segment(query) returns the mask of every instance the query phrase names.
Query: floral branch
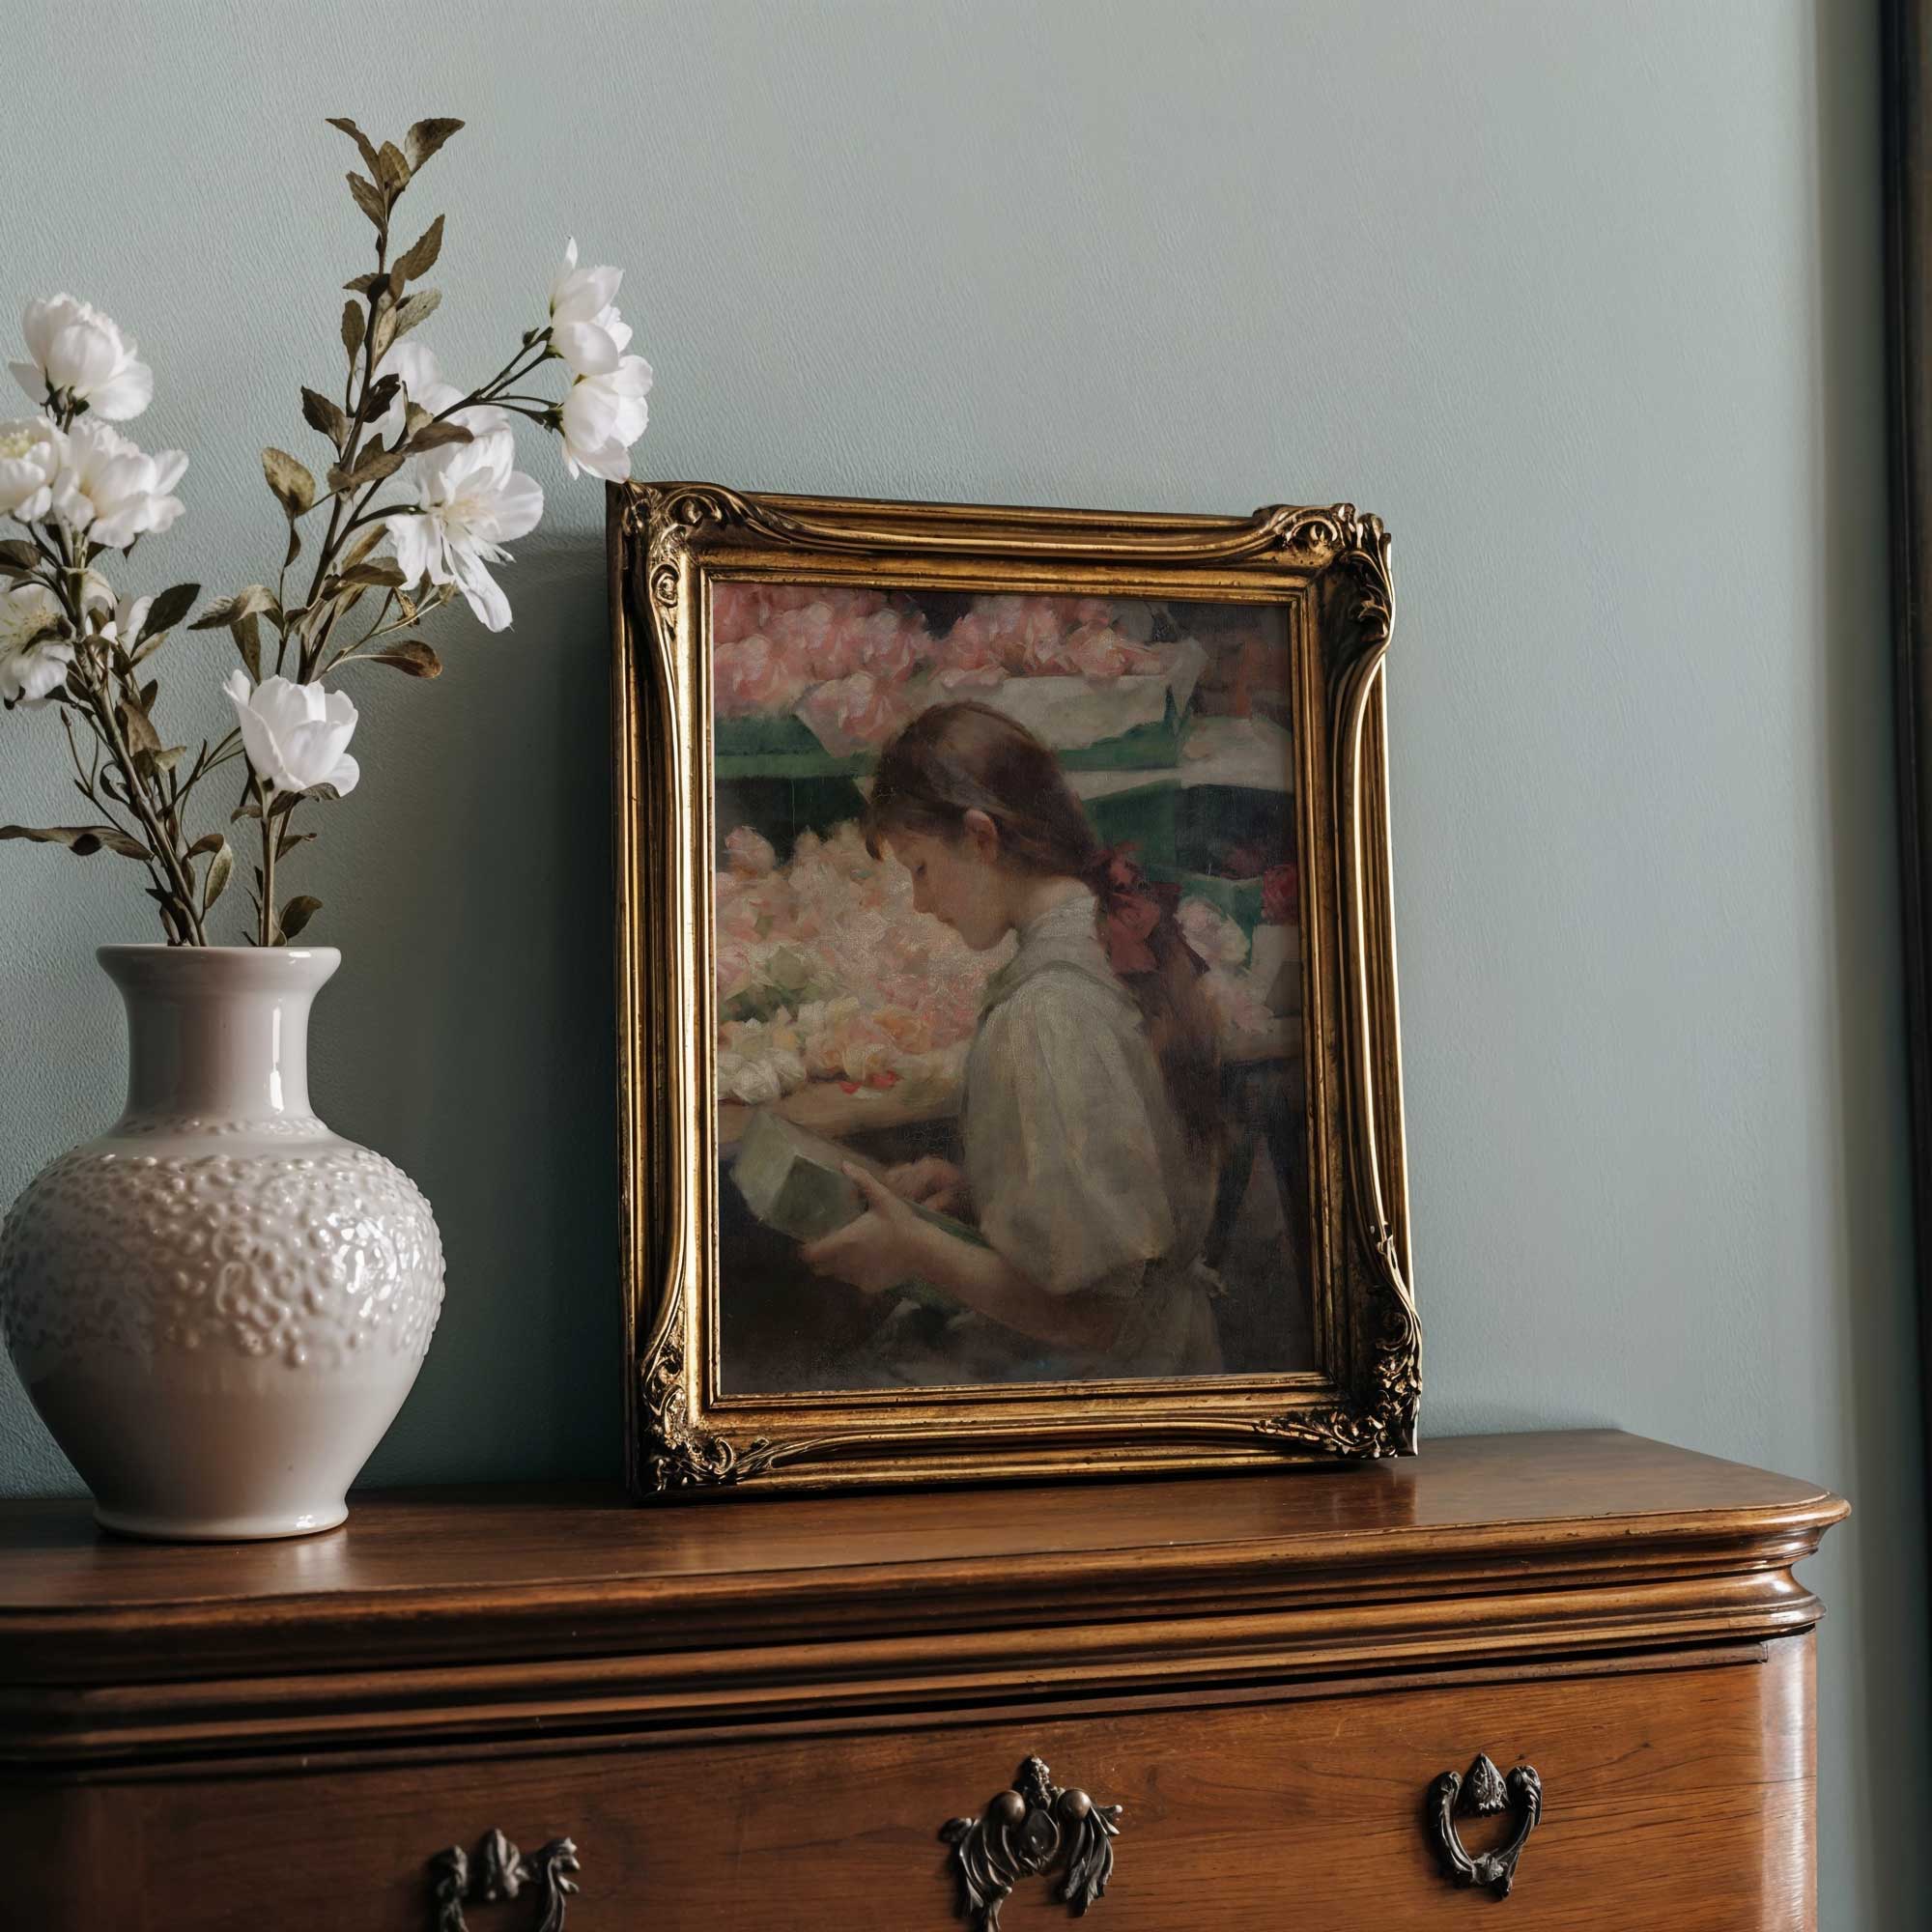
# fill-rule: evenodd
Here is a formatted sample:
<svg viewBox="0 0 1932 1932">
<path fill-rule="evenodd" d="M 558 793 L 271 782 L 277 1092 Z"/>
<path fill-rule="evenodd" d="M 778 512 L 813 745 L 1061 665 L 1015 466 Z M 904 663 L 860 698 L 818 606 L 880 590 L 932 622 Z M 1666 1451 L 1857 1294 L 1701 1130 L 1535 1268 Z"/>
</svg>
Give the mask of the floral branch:
<svg viewBox="0 0 1932 1932">
<path fill-rule="evenodd" d="M 265 947 L 293 940 L 321 905 L 305 895 L 276 905 L 278 864 L 317 834 L 292 829 L 298 809 L 343 798 L 360 780 L 347 747 L 358 722 L 355 704 L 322 681 L 347 664 L 380 664 L 423 680 L 440 675 L 442 659 L 416 631 L 424 618 L 460 597 L 490 632 L 509 626 L 510 605 L 490 571 L 542 517 L 542 490 L 515 467 L 514 418 L 558 434 L 566 471 L 621 480 L 646 422 L 651 374 L 616 306 L 618 270 L 580 267 L 574 240 L 551 286 L 548 316 L 484 384 L 467 390 L 449 382 L 415 331 L 439 308 L 440 293 L 420 283 L 440 256 L 445 219 L 440 214 L 392 260 L 392 225 L 400 198 L 463 124 L 446 118 L 418 121 L 398 144 L 372 141 L 352 120 L 334 119 L 364 163 L 347 176 L 351 196 L 374 229 L 374 270 L 345 284 L 341 401 L 301 384 L 302 420 L 332 448 L 323 479 L 287 449 L 265 448 L 262 471 L 286 522 L 273 588 L 258 582 L 195 611 L 201 587 L 187 582 L 131 600 L 115 594 L 99 566 L 170 528 L 185 507 L 174 492 L 188 465 L 182 451 L 145 452 L 113 426 L 139 416 L 153 397 L 154 374 L 113 320 L 66 293 L 28 304 L 22 322 L 29 359 L 10 365 L 39 412 L 0 426 L 0 512 L 25 533 L 0 541 L 0 704 L 7 712 L 57 708 L 82 793 L 99 821 L 75 826 L 0 826 L 0 838 L 62 845 L 82 858 L 105 849 L 142 865 L 170 944 L 207 944 L 208 919 L 236 867 L 226 832 L 190 833 L 185 810 L 211 774 L 245 759 L 246 782 L 229 822 L 260 821 L 253 938 Z M 194 751 L 165 743 L 155 722 L 160 681 L 142 668 L 179 628 L 229 630 L 241 664 L 224 684 L 236 727 Z M 292 606 L 288 586 L 311 517 L 327 505 L 304 597 Z M 373 620 L 352 643 L 336 646 L 336 629 L 371 589 L 384 593 Z M 519 386 L 553 361 L 571 378 L 560 402 Z M 273 631 L 273 669 L 264 677 L 265 621 Z M 76 724 L 94 740 L 91 760 L 81 759 Z"/>
</svg>

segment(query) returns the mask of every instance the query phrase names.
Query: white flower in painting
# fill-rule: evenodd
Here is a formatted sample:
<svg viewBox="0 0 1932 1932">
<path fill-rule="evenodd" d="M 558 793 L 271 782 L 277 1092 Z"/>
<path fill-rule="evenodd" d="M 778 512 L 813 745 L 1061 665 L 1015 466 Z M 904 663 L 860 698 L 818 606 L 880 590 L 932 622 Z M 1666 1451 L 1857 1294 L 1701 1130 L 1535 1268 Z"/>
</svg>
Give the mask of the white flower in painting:
<svg viewBox="0 0 1932 1932">
<path fill-rule="evenodd" d="M 320 683 L 298 684 L 278 675 L 266 679 L 251 692 L 244 671 L 233 671 L 223 688 L 233 702 L 249 763 L 261 779 L 277 791 L 299 793 L 326 782 L 344 796 L 354 789 L 359 779 L 359 766 L 345 751 L 358 721 L 355 705 L 342 692 L 327 693 Z"/>
<path fill-rule="evenodd" d="M 0 423 L 0 515 L 13 516 L 27 524 L 44 516 L 50 506 L 53 481 L 65 456 L 65 439 L 61 431 L 44 416 Z"/>
<path fill-rule="evenodd" d="M 22 387 L 38 404 L 51 391 L 87 405 L 94 414 L 111 421 L 125 421 L 139 415 L 153 397 L 153 370 L 136 358 L 136 346 L 109 317 L 64 292 L 49 298 L 29 302 L 23 314 L 23 332 L 31 360 L 9 365 Z"/>
<path fill-rule="evenodd" d="M 401 390 L 383 416 L 372 425 L 375 433 L 390 443 L 405 428 L 407 405 L 412 403 L 436 417 L 453 407 L 466 392 L 445 380 L 434 352 L 412 338 L 394 344 L 373 372 L 378 379 L 393 373 L 400 379 Z M 475 405 L 455 413 L 451 419 L 476 435 L 510 427 L 507 412 L 491 405 Z"/>
<path fill-rule="evenodd" d="M 25 584 L 0 596 L 0 703 L 40 707 L 64 684 L 74 654 L 71 642 L 55 639 L 31 640 L 50 623 L 62 618 L 61 607 L 53 592 L 41 584 Z"/>
<path fill-rule="evenodd" d="M 573 384 L 560 409 L 564 467 L 574 478 L 582 469 L 611 481 L 627 481 L 630 473 L 629 447 L 643 434 L 648 422 L 647 396 L 654 373 L 642 356 L 625 355 L 611 373 L 581 378 Z"/>
<path fill-rule="evenodd" d="M 511 434 L 503 429 L 467 442 L 441 446 L 412 459 L 409 473 L 421 513 L 389 518 L 387 535 L 407 584 L 456 584 L 486 628 L 496 633 L 509 626 L 509 603 L 485 565 L 510 560 L 501 544 L 528 533 L 542 517 L 543 496 L 535 480 L 513 469 L 515 450 Z"/>
<path fill-rule="evenodd" d="M 144 533 L 166 530 L 184 510 L 182 500 L 170 494 L 188 465 L 186 454 L 169 449 L 151 456 L 104 423 L 83 418 L 69 431 L 63 464 L 52 487 L 51 513 L 97 545 L 123 549 Z"/>
<path fill-rule="evenodd" d="M 613 305 L 623 271 L 609 265 L 579 269 L 577 243 L 572 237 L 553 282 L 550 299 L 552 344 L 575 376 L 605 374 L 615 369 L 632 333 Z"/>
</svg>

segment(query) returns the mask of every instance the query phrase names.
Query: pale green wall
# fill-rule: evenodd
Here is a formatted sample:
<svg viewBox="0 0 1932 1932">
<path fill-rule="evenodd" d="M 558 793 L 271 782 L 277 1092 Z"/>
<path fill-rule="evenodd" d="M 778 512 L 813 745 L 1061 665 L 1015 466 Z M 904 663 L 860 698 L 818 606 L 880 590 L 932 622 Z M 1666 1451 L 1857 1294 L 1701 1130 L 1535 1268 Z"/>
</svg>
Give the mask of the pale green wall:
<svg viewBox="0 0 1932 1932">
<path fill-rule="evenodd" d="M 1208 510 L 1348 497 L 1385 515 L 1397 538 L 1393 789 L 1416 1245 L 1428 1347 L 1426 1430 L 1611 1423 L 1831 1482 L 1859 1505 L 1809 1575 L 1833 1607 L 1820 1638 L 1822 1921 L 1834 1929 L 1918 1923 L 1927 1769 L 1925 1569 L 1917 1460 L 1887 643 L 1875 27 L 1864 5 L 1755 3 L 1144 5 L 194 5 L 16 8 L 9 25 L 5 299 L 70 284 L 137 331 L 159 381 L 141 437 L 189 447 L 188 516 L 140 570 L 231 584 L 260 574 L 273 531 L 253 451 L 303 440 L 295 384 L 334 371 L 335 290 L 363 243 L 329 110 L 391 132 L 424 112 L 470 120 L 423 185 L 451 217 L 432 343 L 463 370 L 533 318 L 564 235 L 629 270 L 625 299 L 660 380 L 639 472 L 835 492 Z M 449 1247 L 449 1302 L 419 1389 L 370 1471 L 378 1480 L 615 1472 L 619 1431 L 601 498 L 531 446 L 554 513 L 506 576 L 518 624 L 497 640 L 452 625 L 442 684 L 381 688 L 357 744 L 365 778 L 307 872 L 348 962 L 317 1016 L 317 1098 L 334 1124 L 403 1161 L 437 1204 Z M 0 847 L 0 1200 L 113 1109 L 122 1069 L 118 1011 L 89 949 L 146 932 L 126 873 Z M 43 816 L 63 781 L 52 734 L 0 719 L 0 819 Z M 72 1477 L 0 1369 L 0 1488 L 57 1490 Z M 195 725 L 219 724 L 208 655 L 175 664 Z"/>
</svg>

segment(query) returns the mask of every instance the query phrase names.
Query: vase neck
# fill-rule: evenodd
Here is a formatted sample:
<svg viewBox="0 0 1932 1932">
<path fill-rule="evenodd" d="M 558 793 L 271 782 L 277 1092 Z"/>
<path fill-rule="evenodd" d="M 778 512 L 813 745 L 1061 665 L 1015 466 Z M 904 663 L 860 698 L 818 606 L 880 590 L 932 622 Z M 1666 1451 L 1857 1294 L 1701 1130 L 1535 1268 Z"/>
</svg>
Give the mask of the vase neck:
<svg viewBox="0 0 1932 1932">
<path fill-rule="evenodd" d="M 198 1117 L 250 1121 L 311 1115 L 307 1077 L 307 1025 L 313 996 L 339 961 L 333 949 L 212 949 L 101 948 L 101 962 L 122 991 L 129 1025 L 129 1076 L 127 1117 Z"/>
</svg>

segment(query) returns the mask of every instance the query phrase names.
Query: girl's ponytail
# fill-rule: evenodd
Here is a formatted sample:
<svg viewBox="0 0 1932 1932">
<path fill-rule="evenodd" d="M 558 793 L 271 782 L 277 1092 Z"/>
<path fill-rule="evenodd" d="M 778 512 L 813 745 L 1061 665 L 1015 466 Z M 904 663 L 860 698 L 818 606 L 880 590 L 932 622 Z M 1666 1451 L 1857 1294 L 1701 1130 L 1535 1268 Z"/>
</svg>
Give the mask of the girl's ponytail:
<svg viewBox="0 0 1932 1932">
<path fill-rule="evenodd" d="M 1139 1007 L 1173 1107 L 1190 1146 L 1201 1153 L 1218 1154 L 1225 1125 L 1216 1018 L 1198 983 L 1205 965 L 1187 945 L 1174 916 L 1178 892 L 1150 885 L 1124 851 L 1103 849 L 1051 750 L 1017 722 L 984 703 L 963 700 L 931 707 L 915 718 L 886 746 L 875 771 L 866 823 L 867 843 L 876 858 L 892 827 L 954 838 L 967 810 L 980 810 L 997 825 L 1002 855 L 1028 870 L 1081 879 L 1098 898 L 1101 934 L 1115 971 Z"/>
</svg>

